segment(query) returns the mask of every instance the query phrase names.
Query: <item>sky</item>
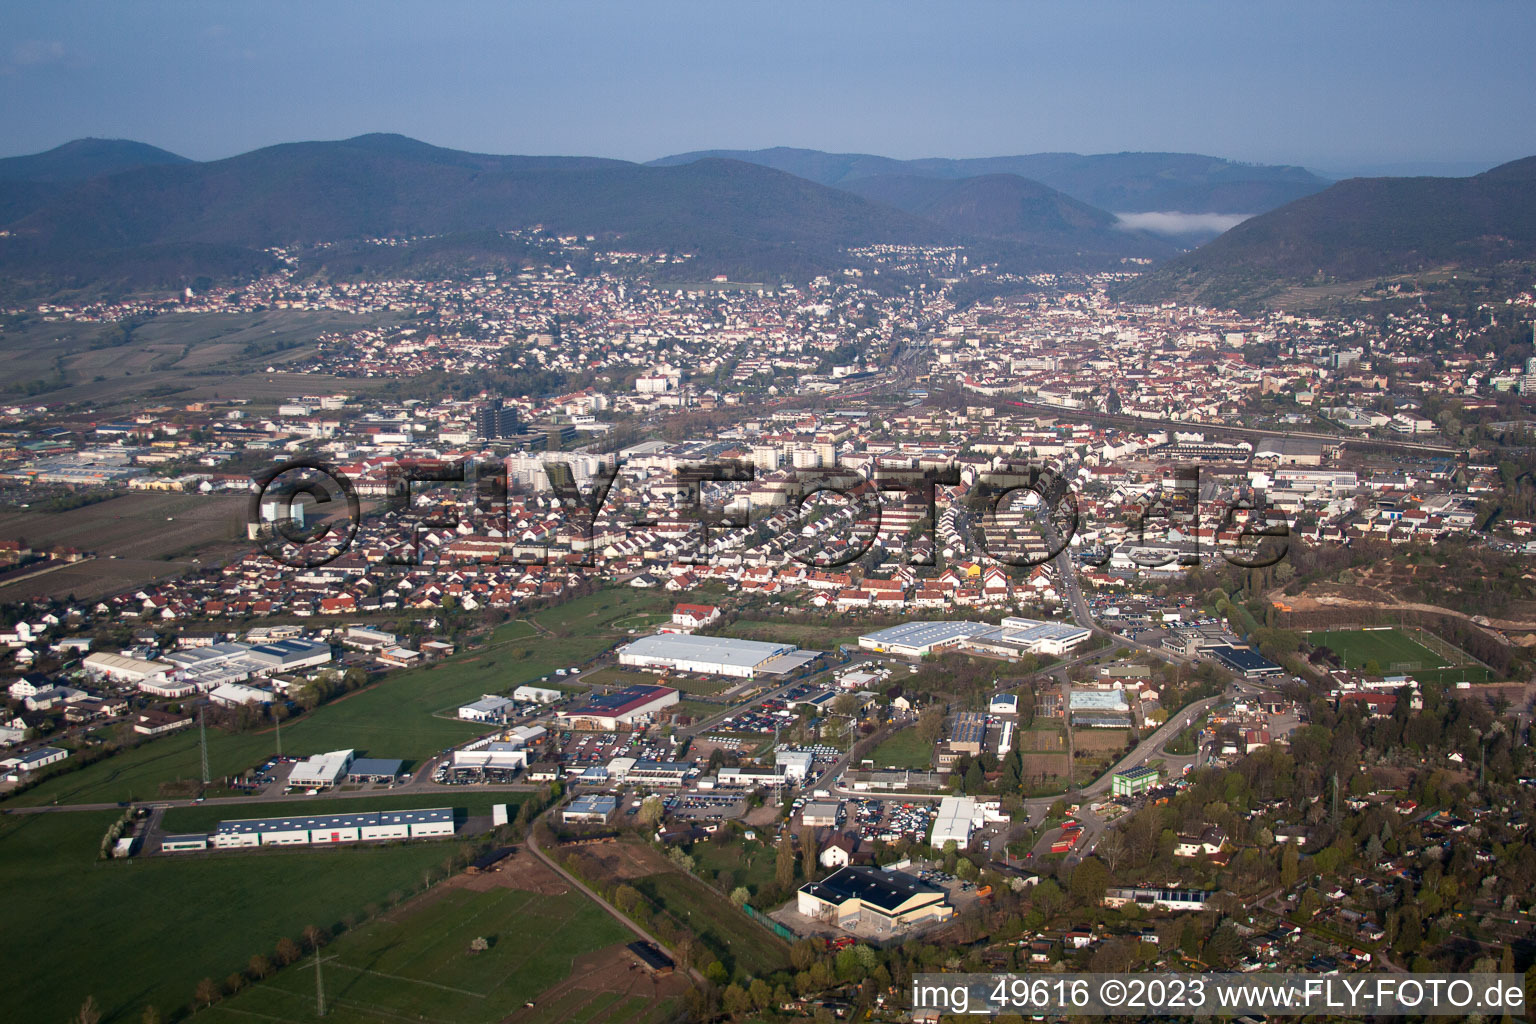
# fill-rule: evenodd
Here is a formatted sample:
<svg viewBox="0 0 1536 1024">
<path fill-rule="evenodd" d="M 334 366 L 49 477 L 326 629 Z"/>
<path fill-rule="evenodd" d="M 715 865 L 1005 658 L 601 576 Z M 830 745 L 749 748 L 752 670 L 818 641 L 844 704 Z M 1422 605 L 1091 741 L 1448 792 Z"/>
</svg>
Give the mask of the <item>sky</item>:
<svg viewBox="0 0 1536 1024">
<path fill-rule="evenodd" d="M 53 0 L 0 7 L 0 155 L 35 152 L 84 136 L 137 139 L 203 161 L 281 142 L 396 131 L 440 146 L 494 153 L 599 155 L 640 161 L 696 149 L 791 146 L 902 157 L 1145 150 L 1195 152 L 1254 162 L 1300 164 L 1324 173 L 1466 173 L 1536 151 L 1536 3 L 1309 2 L 1053 3 L 950 0 L 944 3 L 718 0 L 707 2 L 516 2 L 351 3 L 89 2 Z"/>
</svg>

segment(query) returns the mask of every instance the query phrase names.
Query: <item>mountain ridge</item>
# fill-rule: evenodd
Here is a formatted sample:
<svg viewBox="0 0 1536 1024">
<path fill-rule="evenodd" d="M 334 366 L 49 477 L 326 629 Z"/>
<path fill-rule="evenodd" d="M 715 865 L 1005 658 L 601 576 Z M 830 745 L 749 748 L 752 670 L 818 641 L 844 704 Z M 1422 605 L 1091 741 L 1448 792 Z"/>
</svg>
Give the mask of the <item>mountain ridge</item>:
<svg viewBox="0 0 1536 1024">
<path fill-rule="evenodd" d="M 1509 162 L 1472 177 L 1351 178 L 1334 184 L 1326 190 L 1245 221 L 1200 248 L 1170 260 L 1117 290 L 1118 296 L 1135 301 L 1177 301 L 1253 308 L 1293 286 L 1366 281 L 1444 266 L 1489 267 L 1511 260 L 1536 259 L 1536 156 Z"/>
</svg>

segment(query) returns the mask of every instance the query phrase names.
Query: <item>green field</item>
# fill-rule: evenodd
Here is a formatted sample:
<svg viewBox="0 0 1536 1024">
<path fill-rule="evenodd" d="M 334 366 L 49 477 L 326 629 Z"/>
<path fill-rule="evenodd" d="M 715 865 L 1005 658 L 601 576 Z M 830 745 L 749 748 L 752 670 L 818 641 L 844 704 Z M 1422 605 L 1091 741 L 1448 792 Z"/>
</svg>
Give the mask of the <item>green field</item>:
<svg viewBox="0 0 1536 1024">
<path fill-rule="evenodd" d="M 100 840 L 116 811 L 46 813 L 0 817 L 0 875 L 5 881 L 9 927 L 0 930 L 0 958 L 14 966 L 0 996 L 0 1019 L 11 1021 L 63 1021 L 75 1012 L 88 994 L 97 998 L 107 1022 L 138 1022 L 142 1005 L 153 1004 L 163 1013 L 190 1003 L 196 983 L 203 977 L 221 978 L 244 967 L 253 953 L 270 954 L 280 937 L 298 938 L 307 925 L 328 928 L 394 893 L 419 888 L 425 870 L 439 869 L 458 843 L 434 842 L 308 852 L 276 851 L 223 857 L 147 858 L 102 863 L 97 857 Z M 71 956 L 38 956 L 40 950 L 75 951 Z"/>
<path fill-rule="evenodd" d="M 1307 641 L 1314 646 L 1325 646 L 1337 653 L 1349 669 L 1365 669 L 1368 665 L 1384 675 L 1410 674 L 1423 683 L 1452 683 L 1457 681 L 1486 682 L 1492 678 L 1489 670 L 1442 640 L 1416 630 L 1389 629 L 1360 630 L 1315 632 L 1307 635 Z"/>
<path fill-rule="evenodd" d="M 934 745 L 920 739 L 915 728 L 910 726 L 899 731 L 879 744 L 868 757 L 877 769 L 891 767 L 918 770 L 929 770 L 933 764 Z"/>
<path fill-rule="evenodd" d="M 577 894 L 543 895 L 512 888 L 480 893 L 454 889 L 394 920 L 377 919 L 346 935 L 324 950 L 323 975 L 329 1012 L 324 1020 L 341 1024 L 357 1024 L 423 1020 L 459 1024 L 492 1024 L 523 1008 L 523 1004 L 568 976 L 575 956 L 631 939 L 632 935 L 598 907 Z M 314 962 L 306 959 L 198 1015 L 209 1022 L 316 1021 Z M 487 938 L 491 948 L 476 954 L 468 949 L 475 938 Z"/>
<path fill-rule="evenodd" d="M 629 882 L 650 902 L 653 912 L 663 906 L 678 926 L 692 931 L 738 977 L 757 977 L 788 967 L 788 946 L 765 928 L 755 923 L 699 880 L 676 871 L 667 870 Z"/>
<path fill-rule="evenodd" d="M 577 636 L 536 636 L 526 623 L 510 623 L 500 628 L 489 645 L 427 666 L 389 674 L 371 688 L 353 693 L 283 725 L 283 753 L 303 757 L 335 749 L 356 749 L 360 756 L 405 759 L 408 767 L 485 731 L 485 726 L 450 718 L 456 708 L 486 693 L 504 692 L 600 654 L 617 639 L 604 631 L 608 623 L 662 597 L 624 590 L 590 595 L 538 614 L 534 619 L 552 630 L 554 622 L 582 624 Z M 12 799 L 17 804 L 116 802 L 157 798 L 161 782 L 199 778 L 201 770 L 197 734 L 187 730 L 134 748 L 80 770 L 58 774 Z M 275 734 L 266 730 L 244 734 L 208 733 L 210 770 L 215 778 L 244 772 L 276 752 Z"/>
<path fill-rule="evenodd" d="M 526 792 L 480 792 L 469 786 L 431 794 L 405 795 L 386 795 L 346 798 L 305 797 L 280 801 L 253 801 L 244 805 L 207 805 L 171 808 L 165 812 L 162 824 L 164 831 L 172 833 L 210 832 L 225 819 L 354 813 L 379 810 L 405 810 L 448 806 L 456 809 L 456 821 L 462 826 L 464 816 L 490 816 L 493 803 L 509 804 L 509 815 L 515 815 L 517 805 L 529 796 Z"/>
</svg>

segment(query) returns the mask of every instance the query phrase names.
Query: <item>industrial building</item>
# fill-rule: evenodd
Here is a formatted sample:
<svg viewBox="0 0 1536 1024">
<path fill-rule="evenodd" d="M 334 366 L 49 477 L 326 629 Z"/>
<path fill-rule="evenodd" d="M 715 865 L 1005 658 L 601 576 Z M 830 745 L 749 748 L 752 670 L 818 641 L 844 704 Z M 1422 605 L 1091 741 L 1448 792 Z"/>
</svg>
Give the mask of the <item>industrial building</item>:
<svg viewBox="0 0 1536 1024">
<path fill-rule="evenodd" d="M 822 827 L 835 827 L 839 824 L 839 820 L 842 804 L 837 801 L 813 801 L 806 804 L 802 810 L 802 822 L 804 826 L 813 828 Z"/>
<path fill-rule="evenodd" d="M 562 821 L 567 824 L 584 823 L 605 823 L 617 808 L 617 799 L 609 795 L 584 795 L 576 798 L 561 813 Z"/>
<path fill-rule="evenodd" d="M 355 756 L 355 750 L 348 749 L 320 754 L 296 763 L 288 776 L 288 785 L 292 787 L 322 789 L 336 786 L 343 779 Z"/>
<path fill-rule="evenodd" d="M 454 813 L 451 807 L 415 810 L 363 812 L 343 814 L 221 821 L 211 837 L 212 846 L 219 849 L 277 845 L 306 845 L 395 840 L 449 836 L 454 835 Z"/>
<path fill-rule="evenodd" d="M 775 768 L 781 769 L 785 780 L 791 782 L 803 782 L 809 775 L 814 763 L 814 755 L 812 751 L 805 750 L 786 749 L 775 751 Z"/>
<path fill-rule="evenodd" d="M 393 782 L 400 776 L 403 766 L 403 761 L 398 759 L 355 758 L 346 771 L 346 780 L 350 783 L 368 783 Z"/>
<path fill-rule="evenodd" d="M 525 684 L 515 688 L 512 695 L 514 700 L 518 701 L 539 703 L 544 704 L 556 702 L 566 695 L 560 689 L 539 687 Z"/>
<path fill-rule="evenodd" d="M 839 869 L 821 881 L 807 882 L 797 892 L 797 911 L 805 917 L 846 930 L 874 936 L 887 936 L 902 933 L 929 924 L 948 920 L 953 914 L 943 889 L 902 872 L 847 866 Z"/>
<path fill-rule="evenodd" d="M 795 645 L 676 633 L 663 633 L 639 639 L 619 649 L 619 664 L 647 668 L 664 668 L 682 672 L 750 678 L 763 671 L 773 672 L 790 671 L 817 657 L 817 652 L 799 652 Z M 789 659 L 780 666 L 773 663 L 779 658 Z M 802 653 L 808 657 L 798 659 L 793 656 Z"/>
<path fill-rule="evenodd" d="M 89 678 L 136 685 L 146 680 L 158 677 L 162 679 L 177 668 L 171 662 L 155 661 L 128 657 L 108 652 L 95 652 L 87 656 L 82 663 Z"/>
<path fill-rule="evenodd" d="M 1112 780 L 1112 796 L 1135 796 L 1155 787 L 1160 779 L 1160 770 L 1142 765 L 1113 774 Z"/>
<path fill-rule="evenodd" d="M 1027 654 L 1062 655 L 1088 639 L 1092 632 L 1076 624 L 1005 616 L 997 626 L 979 622 L 954 620 L 909 622 L 860 636 L 858 644 L 865 649 L 906 657 L 923 657 L 940 650 L 951 649 L 1013 657 Z"/>
<path fill-rule="evenodd" d="M 593 696 L 579 706 L 560 710 L 557 715 L 573 729 L 611 731 L 644 723 L 664 708 L 679 703 L 679 692 L 673 688 L 649 685 L 635 685 L 610 694 Z"/>
<path fill-rule="evenodd" d="M 486 723 L 497 722 L 504 722 L 515 706 L 513 699 L 485 693 L 480 699 L 458 708 L 458 717 L 462 720 Z"/>
<path fill-rule="evenodd" d="M 980 817 L 975 798 L 962 796 L 946 796 L 941 800 L 930 836 L 930 845 L 941 850 L 945 843 L 952 840 L 956 843 L 958 848 L 963 849 L 969 844 L 971 833 Z"/>
</svg>

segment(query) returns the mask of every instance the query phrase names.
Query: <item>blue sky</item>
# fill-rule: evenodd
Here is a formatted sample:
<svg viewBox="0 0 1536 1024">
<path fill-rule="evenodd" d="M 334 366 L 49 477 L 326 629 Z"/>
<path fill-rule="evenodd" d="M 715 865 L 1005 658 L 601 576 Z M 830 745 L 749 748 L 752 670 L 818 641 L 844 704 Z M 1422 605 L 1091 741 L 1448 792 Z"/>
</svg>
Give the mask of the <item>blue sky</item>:
<svg viewBox="0 0 1536 1024">
<path fill-rule="evenodd" d="M 1536 3 L 1505 3 L 1034 3 L 627 2 L 343 3 L 49 2 L 0 8 L 0 154 L 34 152 L 85 135 L 140 139 L 203 160 L 279 142 L 393 130 L 443 146 L 499 153 L 588 154 L 643 160 L 683 150 L 787 145 L 908 157 L 1137 150 L 1193 151 L 1258 162 L 1300 163 L 1325 172 L 1480 167 L 1536 152 Z"/>
</svg>

